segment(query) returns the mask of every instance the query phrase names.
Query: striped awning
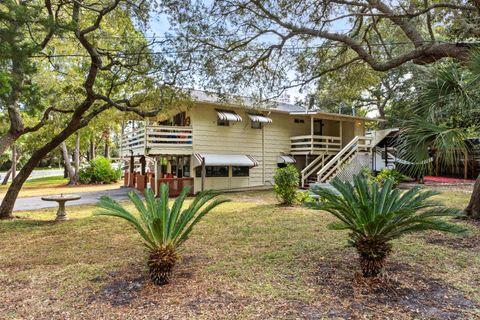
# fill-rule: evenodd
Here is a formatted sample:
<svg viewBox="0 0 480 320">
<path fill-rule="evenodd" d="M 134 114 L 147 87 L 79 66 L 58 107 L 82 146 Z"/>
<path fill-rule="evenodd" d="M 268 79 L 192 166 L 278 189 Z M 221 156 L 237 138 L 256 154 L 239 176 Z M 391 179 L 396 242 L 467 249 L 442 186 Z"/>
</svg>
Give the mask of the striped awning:
<svg viewBox="0 0 480 320">
<path fill-rule="evenodd" d="M 252 122 L 267 123 L 272 123 L 272 119 L 266 116 L 259 114 L 248 114 L 248 115 Z"/>
<path fill-rule="evenodd" d="M 254 167 L 259 165 L 258 161 L 249 155 L 243 155 L 221 154 L 212 154 L 198 153 L 194 153 L 193 156 L 194 163 L 194 167 L 202 166 L 202 161 L 204 160 L 206 166 L 241 166 Z"/>
<path fill-rule="evenodd" d="M 217 112 L 218 119 L 226 121 L 239 122 L 243 121 L 242 120 L 241 116 L 240 116 L 236 113 L 234 111 L 224 110 L 216 110 Z"/>
<path fill-rule="evenodd" d="M 280 164 L 287 164 L 296 163 L 296 161 L 292 156 L 286 155 L 280 155 L 277 159 L 277 163 Z"/>
</svg>

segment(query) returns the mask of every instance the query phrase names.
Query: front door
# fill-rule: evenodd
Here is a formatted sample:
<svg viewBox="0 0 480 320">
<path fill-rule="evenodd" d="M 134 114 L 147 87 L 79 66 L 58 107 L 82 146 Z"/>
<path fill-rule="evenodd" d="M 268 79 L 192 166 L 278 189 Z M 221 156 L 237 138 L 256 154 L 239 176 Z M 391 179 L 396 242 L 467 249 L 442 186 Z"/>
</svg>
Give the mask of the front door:
<svg viewBox="0 0 480 320">
<path fill-rule="evenodd" d="M 320 119 L 314 119 L 313 134 L 321 136 L 323 132 L 323 125 L 324 125 L 322 120 Z"/>
</svg>

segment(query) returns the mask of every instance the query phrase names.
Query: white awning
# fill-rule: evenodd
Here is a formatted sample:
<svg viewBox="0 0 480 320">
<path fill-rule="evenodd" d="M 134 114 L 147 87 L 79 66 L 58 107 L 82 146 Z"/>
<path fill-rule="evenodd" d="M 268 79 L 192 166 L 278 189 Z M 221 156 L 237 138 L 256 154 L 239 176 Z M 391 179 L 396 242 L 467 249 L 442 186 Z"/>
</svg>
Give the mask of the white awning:
<svg viewBox="0 0 480 320">
<path fill-rule="evenodd" d="M 286 155 L 280 155 L 277 159 L 277 163 L 282 163 L 287 164 L 296 163 L 296 161 L 293 157 Z"/>
<path fill-rule="evenodd" d="M 237 122 L 241 122 L 242 120 L 241 116 L 240 116 L 236 113 L 234 111 L 222 110 L 215 110 L 217 111 L 217 115 L 220 120 Z"/>
<path fill-rule="evenodd" d="M 248 115 L 252 122 L 268 123 L 272 123 L 272 119 L 266 116 L 258 114 L 248 114 Z"/>
<path fill-rule="evenodd" d="M 248 155 L 243 155 L 221 154 L 214 154 L 194 153 L 193 156 L 194 163 L 194 167 L 202 166 L 202 161 L 204 158 L 206 166 L 242 166 L 253 167 L 258 166 L 258 162 L 252 157 Z"/>
</svg>

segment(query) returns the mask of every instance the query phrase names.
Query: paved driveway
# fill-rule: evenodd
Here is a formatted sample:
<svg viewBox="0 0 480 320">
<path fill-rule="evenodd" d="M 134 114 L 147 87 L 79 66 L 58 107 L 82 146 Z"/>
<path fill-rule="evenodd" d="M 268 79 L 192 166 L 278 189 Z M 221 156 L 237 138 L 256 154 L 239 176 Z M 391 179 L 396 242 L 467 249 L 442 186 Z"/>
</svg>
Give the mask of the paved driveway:
<svg viewBox="0 0 480 320">
<path fill-rule="evenodd" d="M 105 195 L 110 197 L 117 201 L 124 200 L 128 199 L 127 193 L 134 189 L 126 188 L 122 188 L 118 189 L 90 192 L 77 193 L 75 194 L 81 196 L 80 200 L 66 202 L 66 206 L 89 204 L 93 204 L 97 203 L 100 197 Z M 55 202 L 41 200 L 41 196 L 36 197 L 18 198 L 16 202 L 14 207 L 14 211 L 34 210 L 53 207 L 57 207 L 59 205 Z"/>
</svg>

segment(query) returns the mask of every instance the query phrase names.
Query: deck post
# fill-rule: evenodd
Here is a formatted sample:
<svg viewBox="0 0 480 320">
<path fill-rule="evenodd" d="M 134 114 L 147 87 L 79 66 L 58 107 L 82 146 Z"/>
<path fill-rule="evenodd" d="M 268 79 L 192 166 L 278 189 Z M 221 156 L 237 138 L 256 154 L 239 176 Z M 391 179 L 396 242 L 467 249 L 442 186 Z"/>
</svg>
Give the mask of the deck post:
<svg viewBox="0 0 480 320">
<path fill-rule="evenodd" d="M 387 144 L 386 142 L 384 147 L 385 155 L 385 167 L 388 168 L 388 149 Z"/>
<path fill-rule="evenodd" d="M 340 151 L 343 147 L 343 123 L 340 119 L 339 124 L 339 128 L 340 144 Z"/>
<path fill-rule="evenodd" d="M 142 155 L 139 160 L 139 161 L 141 165 L 141 175 L 145 175 L 146 167 L 146 159 L 144 155 Z"/>
<path fill-rule="evenodd" d="M 155 172 L 154 181 L 154 186 L 155 196 L 158 197 L 159 195 L 159 189 L 160 185 L 159 184 L 161 177 L 161 164 L 160 162 L 161 160 L 162 159 L 157 156 L 155 157 L 154 168 Z"/>
<path fill-rule="evenodd" d="M 310 130 L 311 128 L 310 143 L 311 153 L 313 154 L 314 145 L 314 141 L 313 137 L 314 133 L 314 117 L 312 116 L 311 115 L 310 128 L 311 126 Z"/>
<path fill-rule="evenodd" d="M 129 173 L 133 173 L 134 171 L 134 157 L 132 154 L 130 157 L 129 169 Z"/>
<path fill-rule="evenodd" d="M 202 157 L 201 172 L 201 190 L 203 193 L 205 186 L 205 178 L 206 174 L 205 159 L 206 158 Z"/>
</svg>

